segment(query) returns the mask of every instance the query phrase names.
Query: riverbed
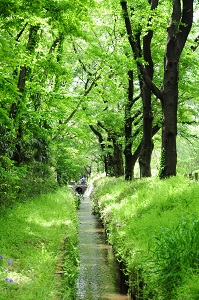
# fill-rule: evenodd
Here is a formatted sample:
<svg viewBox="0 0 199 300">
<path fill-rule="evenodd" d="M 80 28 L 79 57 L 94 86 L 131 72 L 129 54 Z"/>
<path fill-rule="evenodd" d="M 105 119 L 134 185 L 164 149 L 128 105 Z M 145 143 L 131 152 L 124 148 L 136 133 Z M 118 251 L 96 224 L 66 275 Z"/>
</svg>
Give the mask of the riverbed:
<svg viewBox="0 0 199 300">
<path fill-rule="evenodd" d="M 76 300 L 128 300 L 130 299 L 127 294 L 127 288 L 121 277 L 121 273 L 118 264 L 115 259 L 113 252 L 112 246 L 107 243 L 105 231 L 102 224 L 95 215 L 92 214 L 92 204 L 89 196 L 92 188 L 89 186 L 81 201 L 78 214 L 79 220 L 79 259 L 80 261 Z"/>
</svg>

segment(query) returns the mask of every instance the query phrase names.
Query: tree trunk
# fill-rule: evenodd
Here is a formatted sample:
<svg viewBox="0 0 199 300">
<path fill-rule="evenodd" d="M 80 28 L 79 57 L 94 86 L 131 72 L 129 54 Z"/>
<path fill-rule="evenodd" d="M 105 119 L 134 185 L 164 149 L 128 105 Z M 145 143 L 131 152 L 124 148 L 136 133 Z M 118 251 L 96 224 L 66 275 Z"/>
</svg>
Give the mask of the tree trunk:
<svg viewBox="0 0 199 300">
<path fill-rule="evenodd" d="M 114 138 L 112 138 L 113 143 L 113 147 L 114 151 L 113 158 L 114 166 L 113 164 L 114 170 L 114 175 L 115 177 L 119 177 L 124 175 L 123 159 L 122 146 L 119 144 L 118 144 L 117 140 Z"/>
<path fill-rule="evenodd" d="M 163 178 L 176 175 L 177 155 L 176 143 L 177 127 L 177 116 L 178 94 L 178 71 L 177 66 L 179 65 L 175 62 L 176 67 L 173 66 L 174 62 L 169 61 L 170 67 L 168 65 L 167 72 L 165 72 L 164 88 L 164 92 L 162 104 L 163 123 L 162 124 L 162 150 L 160 172 L 160 178 Z"/>
<path fill-rule="evenodd" d="M 134 57 L 137 61 L 137 65 L 147 86 L 162 102 L 163 123 L 162 126 L 162 153 L 160 173 L 160 177 L 163 178 L 171 176 L 176 174 L 177 155 L 176 150 L 177 119 L 178 93 L 178 74 L 179 60 L 193 22 L 193 0 L 173 0 L 173 10 L 169 26 L 167 32 L 167 43 L 165 55 L 164 75 L 163 86 L 163 91 L 160 91 L 150 78 L 146 66 L 140 62 L 140 49 L 136 42 L 131 25 L 131 21 L 127 7 L 127 1 L 123 0 L 119 3 L 121 3 L 128 39 L 134 55 Z M 158 6 L 158 0 L 150 1 L 148 2 L 151 3 L 151 8 Z"/>
<path fill-rule="evenodd" d="M 111 176 L 111 177 L 115 176 L 115 170 L 114 163 L 115 165 L 114 156 L 113 152 L 114 152 L 112 143 L 112 139 L 109 133 L 107 131 L 108 136 L 107 138 L 108 146 L 106 149 L 106 158 L 107 170 L 106 175 Z M 108 131 L 106 129 L 104 130 Z M 101 122 L 100 124 L 102 125 Z"/>
<path fill-rule="evenodd" d="M 179 60 L 183 49 L 185 44 L 192 25 L 193 19 L 193 0 L 183 0 L 183 9 L 179 0 L 175 0 L 173 6 L 173 11 L 168 30 L 167 41 L 167 45 L 165 54 L 164 75 L 164 84 L 162 104 L 163 123 L 162 126 L 162 151 L 160 171 L 160 178 L 163 178 L 176 175 L 177 157 L 176 141 L 177 129 L 177 118 L 178 96 L 178 78 Z"/>
<path fill-rule="evenodd" d="M 153 149 L 152 132 L 153 119 L 151 103 L 151 90 L 144 83 L 143 88 L 143 97 L 142 95 L 143 103 L 143 131 L 142 144 L 141 151 L 139 159 L 140 171 L 140 177 L 150 177 L 151 175 L 151 157 Z"/>
<path fill-rule="evenodd" d="M 133 94 L 134 88 L 133 77 L 134 75 L 132 70 L 129 70 L 128 74 L 129 78 L 128 91 L 128 97 L 127 102 L 125 106 L 125 123 L 124 127 L 125 133 L 125 147 L 124 151 L 125 159 L 125 180 L 132 180 L 133 171 L 132 152 L 132 125 L 133 119 L 131 116 L 131 110 L 133 103 Z"/>
<path fill-rule="evenodd" d="M 143 111 L 143 131 L 142 146 L 140 155 L 139 159 L 140 169 L 140 177 L 151 177 L 151 157 L 153 149 L 152 132 L 153 121 L 153 117 L 151 101 L 151 94 L 152 94 L 151 90 L 144 81 L 142 88 Z M 146 70 L 151 81 L 153 80 L 154 66 L 152 57 L 151 52 L 151 43 L 153 35 L 153 31 L 149 29 L 147 33 L 143 38 L 143 53 L 144 59 L 147 63 Z M 156 1 L 151 1 L 151 10 L 155 9 L 158 5 L 158 1 L 154 0 Z M 148 23 L 150 27 L 151 21 L 151 16 Z"/>
<path fill-rule="evenodd" d="M 140 63 L 140 59 L 142 55 L 141 50 L 140 35 L 141 37 L 141 28 L 135 32 L 132 30 L 130 18 L 128 14 L 127 1 L 121 1 L 121 4 L 123 12 L 124 19 L 130 45 L 135 59 L 137 63 L 139 83 L 142 96 L 143 106 L 143 133 L 139 163 L 140 163 L 140 173 L 141 177 L 147 177 L 151 176 L 151 156 L 153 147 L 152 136 L 152 124 L 153 116 L 152 118 L 151 97 L 151 88 L 149 88 L 144 80 L 146 76 L 144 77 L 142 64 Z M 149 64 L 146 67 L 146 73 L 151 83 L 153 76 L 153 64 L 150 47 L 151 47 L 151 41 L 153 34 L 152 30 L 148 30 L 148 34 L 144 36 L 143 41 L 143 52 L 145 61 Z M 154 9 L 159 4 L 155 1 L 151 1 L 151 9 Z"/>
<path fill-rule="evenodd" d="M 26 81 L 27 71 L 27 67 L 25 66 L 21 66 L 18 79 L 18 85 L 19 97 L 18 101 L 14 102 L 11 106 L 10 111 L 10 116 L 15 122 L 16 134 L 16 138 L 17 142 L 15 148 L 12 159 L 18 164 L 19 164 L 23 161 L 22 152 L 22 146 L 21 141 L 23 136 L 23 132 L 22 123 L 21 117 L 16 117 L 20 114 L 21 104 L 24 100 L 24 92 Z M 37 26 L 30 26 L 29 35 L 29 36 L 26 49 L 31 55 L 34 51 L 35 47 L 37 43 L 37 33 L 39 29 L 39 28 L 38 24 Z"/>
<path fill-rule="evenodd" d="M 152 132 L 152 121 L 153 119 L 151 115 L 150 117 L 151 107 L 149 106 L 144 106 L 143 123 L 143 137 L 141 151 L 139 159 L 140 171 L 140 177 L 150 177 L 151 175 L 151 158 L 153 149 Z"/>
<path fill-rule="evenodd" d="M 97 136 L 100 146 L 101 150 L 102 150 L 102 154 L 104 166 L 105 172 L 107 176 L 108 170 L 108 164 L 107 159 L 105 153 L 105 149 L 104 140 L 102 135 L 98 130 L 97 131 L 93 125 L 89 125 L 89 126 L 93 133 Z"/>
</svg>

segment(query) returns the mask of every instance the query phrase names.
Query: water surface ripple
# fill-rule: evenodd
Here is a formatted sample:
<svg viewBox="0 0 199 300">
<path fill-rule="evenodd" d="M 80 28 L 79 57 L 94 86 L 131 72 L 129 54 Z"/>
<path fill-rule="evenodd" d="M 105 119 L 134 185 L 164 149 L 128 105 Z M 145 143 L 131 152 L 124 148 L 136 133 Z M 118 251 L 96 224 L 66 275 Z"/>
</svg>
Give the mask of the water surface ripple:
<svg viewBox="0 0 199 300">
<path fill-rule="evenodd" d="M 106 243 L 106 238 L 104 230 L 101 223 L 97 219 L 91 212 L 92 208 L 89 196 L 90 190 L 90 186 L 85 194 L 83 199 L 81 202 L 79 212 L 79 254 L 80 264 L 76 300 L 125 300 L 129 299 L 126 293 L 122 292 L 124 289 L 124 285 L 121 281 L 117 263 L 114 258 L 112 247 Z"/>
</svg>

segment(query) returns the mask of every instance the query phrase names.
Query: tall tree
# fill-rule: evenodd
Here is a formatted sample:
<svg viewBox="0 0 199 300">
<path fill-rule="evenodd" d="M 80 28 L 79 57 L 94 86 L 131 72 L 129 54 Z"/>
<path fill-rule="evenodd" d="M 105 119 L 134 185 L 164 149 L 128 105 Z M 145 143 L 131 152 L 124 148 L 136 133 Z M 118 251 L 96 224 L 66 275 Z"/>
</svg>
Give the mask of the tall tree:
<svg viewBox="0 0 199 300">
<path fill-rule="evenodd" d="M 140 120 L 139 118 L 142 114 L 140 109 L 136 109 L 136 112 L 133 116 L 132 112 L 132 108 L 133 106 L 140 97 L 140 95 L 134 98 L 134 74 L 133 70 L 129 70 L 128 73 L 129 78 L 128 81 L 128 94 L 127 99 L 125 104 L 124 115 L 124 125 L 125 145 L 124 149 L 125 161 L 125 180 L 132 180 L 134 167 L 140 153 L 142 142 L 137 148 L 133 154 L 132 151 L 133 142 L 136 138 L 140 131 L 139 129 L 133 131 L 133 124 L 135 128 L 135 125 L 139 124 Z"/>
<path fill-rule="evenodd" d="M 139 157 L 140 171 L 140 177 L 151 177 L 151 157 L 153 149 L 152 133 L 153 121 L 152 101 L 151 100 L 152 93 L 151 89 L 147 86 L 145 82 L 143 82 L 142 89 L 143 111 L 143 132 L 142 145 L 141 152 Z M 151 48 L 151 43 L 153 36 L 153 30 L 150 28 L 152 20 L 152 17 L 149 17 L 148 26 L 149 28 L 143 38 L 143 57 L 146 64 L 146 69 L 149 76 L 152 81 L 153 79 L 154 69 L 154 65 L 152 57 Z M 151 4 L 151 10 L 154 10 L 158 4 L 158 0 L 148 0 L 149 4 Z"/>
<path fill-rule="evenodd" d="M 192 26 L 193 18 L 193 0 L 182 0 L 182 4 L 180 0 L 175 0 L 173 5 L 173 9 L 171 18 L 167 33 L 167 42 L 164 60 L 164 73 L 163 88 L 162 109 L 163 118 L 162 131 L 162 163 L 160 173 L 161 178 L 167 177 L 172 175 L 176 175 L 177 155 L 176 145 L 177 125 L 178 92 L 179 61 L 183 49 Z"/>
<path fill-rule="evenodd" d="M 18 81 L 17 85 L 19 94 L 18 99 L 13 103 L 12 104 L 10 110 L 10 117 L 15 120 L 16 138 L 16 143 L 15 150 L 13 154 L 13 160 L 18 164 L 19 164 L 23 161 L 21 144 L 23 135 L 22 121 L 20 115 L 21 114 L 22 116 L 23 112 L 20 111 L 22 110 L 24 105 L 24 97 L 25 99 L 24 93 L 26 81 L 26 77 L 28 76 L 27 71 L 31 72 L 29 67 L 29 71 L 26 65 L 22 65 L 24 66 L 20 66 L 20 69 L 18 77 Z M 28 39 L 26 49 L 26 50 L 31 56 L 34 52 L 37 44 L 37 36 L 40 25 L 31 25 L 29 31 Z M 17 37 L 18 38 L 19 34 Z"/>
<path fill-rule="evenodd" d="M 178 82 L 179 62 L 182 51 L 184 47 L 193 22 L 193 1 L 185 0 L 181 2 L 180 0 L 174 0 L 173 7 L 169 27 L 167 33 L 167 41 L 164 60 L 164 70 L 163 87 L 162 91 L 156 86 L 152 80 L 152 77 L 147 68 L 142 62 L 142 58 L 139 46 L 136 40 L 136 36 L 132 29 L 132 25 L 127 5 L 127 1 L 120 1 L 124 15 L 125 24 L 129 42 L 131 46 L 139 70 L 147 87 L 155 94 L 155 96 L 161 100 L 163 117 L 162 126 L 162 149 L 161 168 L 160 177 L 162 178 L 176 175 L 177 155 L 176 145 L 177 125 L 178 88 Z M 149 1 L 157 7 L 159 1 Z"/>
</svg>

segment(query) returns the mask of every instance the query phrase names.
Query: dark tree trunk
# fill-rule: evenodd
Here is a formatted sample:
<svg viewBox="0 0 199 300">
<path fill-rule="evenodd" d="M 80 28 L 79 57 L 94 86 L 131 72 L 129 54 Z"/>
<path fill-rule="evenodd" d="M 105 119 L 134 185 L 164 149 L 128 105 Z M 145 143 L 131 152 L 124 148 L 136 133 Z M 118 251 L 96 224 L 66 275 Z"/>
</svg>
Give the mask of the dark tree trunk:
<svg viewBox="0 0 199 300">
<path fill-rule="evenodd" d="M 151 107 L 146 105 L 147 104 L 146 102 L 144 107 L 143 122 L 143 137 L 141 151 L 139 159 L 140 171 L 140 177 L 150 177 L 151 175 L 151 158 L 153 149 L 152 132 L 152 121 L 153 119 L 151 115 L 150 117 Z"/>
<path fill-rule="evenodd" d="M 152 133 L 152 127 L 153 119 L 151 103 L 151 91 L 144 82 L 143 87 L 142 93 L 143 109 L 143 131 L 142 144 L 141 151 L 139 159 L 140 171 L 140 177 L 150 177 L 151 175 L 151 157 L 153 148 Z M 153 64 L 149 64 L 148 67 L 148 72 L 151 73 L 150 76 L 152 79 L 153 68 Z M 145 49 L 145 51 L 150 51 L 150 47 L 147 49 L 149 50 Z"/>
<path fill-rule="evenodd" d="M 93 133 L 97 136 L 102 152 L 104 167 L 106 175 L 107 175 L 108 171 L 108 163 L 107 158 L 105 154 L 105 149 L 104 140 L 102 135 L 98 130 L 97 131 L 93 125 L 89 125 L 89 126 Z"/>
<path fill-rule="evenodd" d="M 123 176 L 124 174 L 123 160 L 122 151 L 122 147 L 118 142 L 118 140 L 117 133 L 113 134 L 113 132 L 106 128 L 102 123 L 98 121 L 98 125 L 105 130 L 107 134 L 107 138 L 108 146 L 105 150 L 106 150 L 106 156 L 107 172 L 106 174 L 110 176 L 117 176 L 115 177 Z"/>
<path fill-rule="evenodd" d="M 163 178 L 176 175 L 177 157 L 176 143 L 177 127 L 177 118 L 178 96 L 178 76 L 179 60 L 183 49 L 185 44 L 192 25 L 193 19 L 193 0 L 186 0 L 182 1 L 183 7 L 181 7 L 181 3 L 179 0 L 175 0 L 173 6 L 173 11 L 168 30 L 167 41 L 167 45 L 165 54 L 164 77 L 164 84 L 162 104 L 163 121 L 162 128 L 162 153 L 160 171 L 160 178 Z"/>
<path fill-rule="evenodd" d="M 114 175 L 115 177 L 119 177 L 124 175 L 123 156 L 122 148 L 121 144 L 119 144 L 115 138 L 112 138 L 113 144 L 113 148 L 114 150 L 113 154 L 113 158 L 114 166 L 113 164 L 114 170 Z"/>
<path fill-rule="evenodd" d="M 139 128 L 133 133 L 135 134 L 132 133 L 133 127 L 138 125 L 140 121 L 140 117 L 142 113 L 140 110 L 136 110 L 138 111 L 132 116 L 132 112 L 131 111 L 132 107 L 136 101 L 140 98 L 140 95 L 135 98 L 133 98 L 134 88 L 134 75 L 132 70 L 129 70 L 128 75 L 129 79 L 128 86 L 128 94 L 127 101 L 125 105 L 125 118 L 124 122 L 125 140 L 124 157 L 125 155 L 125 180 L 132 180 L 133 176 L 134 167 L 136 162 L 138 158 L 138 156 L 137 155 L 135 160 L 134 158 L 134 154 L 132 154 L 132 151 L 133 141 L 140 132 Z M 139 146 L 139 154 L 141 148 Z"/>
<path fill-rule="evenodd" d="M 129 144 L 127 145 L 126 146 L 124 151 L 125 159 L 125 180 L 132 180 L 133 176 L 133 156 L 131 150 L 132 146 Z"/>
<path fill-rule="evenodd" d="M 123 0 L 121 2 L 128 39 L 137 63 L 138 68 L 143 77 L 143 79 L 149 89 L 161 100 L 162 104 L 163 123 L 162 124 L 162 153 L 160 173 L 160 178 L 163 178 L 176 175 L 177 155 L 176 146 L 177 124 L 178 91 L 178 74 L 179 60 L 193 22 L 193 0 L 173 0 L 173 10 L 167 34 L 167 45 L 165 55 L 164 75 L 163 86 L 163 91 L 160 91 L 151 79 L 146 68 L 140 61 L 140 50 L 137 44 L 132 30 L 131 23 L 127 6 L 127 1 Z M 151 8 L 158 5 L 158 0 L 148 0 L 151 4 Z"/>
<path fill-rule="evenodd" d="M 151 92 L 145 84 L 144 83 L 143 90 L 143 131 L 142 144 L 141 151 L 139 159 L 140 171 L 140 177 L 150 177 L 151 175 L 151 157 L 153 149 L 152 132 L 152 128 L 153 120 L 151 104 Z"/>
<path fill-rule="evenodd" d="M 133 120 L 131 116 L 131 110 L 133 103 L 133 92 L 134 90 L 133 75 L 134 77 L 133 72 L 131 69 L 128 73 L 129 78 L 128 91 L 128 97 L 127 102 L 125 106 L 125 123 L 124 127 L 125 133 L 125 147 L 124 151 L 125 161 L 125 180 L 132 180 L 133 172 L 132 152 L 132 142 L 133 144 L 132 137 L 132 124 Z"/>
<path fill-rule="evenodd" d="M 135 164 L 138 159 L 140 156 L 140 154 L 142 146 L 142 140 L 133 154 L 132 157 L 132 168 L 134 171 Z M 152 137 L 160 130 L 161 126 L 159 125 L 155 125 L 152 129 Z"/>
<path fill-rule="evenodd" d="M 137 62 L 138 74 L 143 104 L 143 132 L 142 143 L 139 162 L 140 164 L 140 173 L 141 177 L 147 177 L 151 176 L 151 156 L 153 147 L 152 136 L 152 120 L 153 122 L 151 103 L 151 89 L 146 85 L 142 71 L 141 65 L 138 59 L 142 57 L 141 50 L 140 37 L 141 33 L 138 29 L 134 34 L 131 27 L 131 22 L 128 13 L 127 5 L 127 1 L 121 1 L 122 11 L 123 9 L 125 23 L 129 41 L 134 55 L 134 57 Z M 152 30 L 148 30 L 148 34 L 144 36 L 143 41 L 143 52 L 145 60 L 148 64 L 146 68 L 147 74 L 151 82 L 152 81 L 153 75 L 153 64 L 150 47 L 151 45 L 151 41 L 153 34 Z M 151 4 L 151 9 L 155 9 L 154 4 Z"/>
<path fill-rule="evenodd" d="M 106 162 L 106 166 L 105 170 L 106 176 L 114 177 L 113 176 L 115 175 L 114 168 L 114 160 L 113 156 L 109 153 L 107 153 L 105 157 Z"/>
<path fill-rule="evenodd" d="M 142 144 L 142 142 L 140 142 L 140 143 L 132 155 L 131 163 L 132 165 L 132 177 L 134 177 L 134 171 L 135 165 L 140 155 Z"/>
<path fill-rule="evenodd" d="M 114 162 L 114 158 L 112 152 L 113 154 L 113 149 L 112 145 L 109 145 L 108 148 L 109 148 L 108 151 L 105 145 L 105 141 L 103 137 L 103 136 L 100 131 L 96 129 L 93 125 L 89 125 L 90 128 L 97 137 L 99 142 L 102 153 L 103 160 L 105 173 L 106 173 L 106 176 L 114 176 L 115 174 Z M 112 143 L 112 140 L 110 136 L 109 135 L 107 139 L 109 143 Z M 102 129 L 102 126 L 101 127 Z"/>
<path fill-rule="evenodd" d="M 144 81 L 142 90 L 143 110 L 143 131 L 142 146 L 140 155 L 139 159 L 140 169 L 140 177 L 151 177 L 151 157 L 153 149 L 152 132 L 153 121 L 153 117 L 151 101 L 151 94 L 152 94 L 151 90 Z M 153 80 L 154 67 L 151 52 L 151 42 L 153 35 L 153 30 L 148 30 L 147 34 L 143 38 L 143 53 L 144 59 L 147 63 L 146 68 L 149 78 Z M 151 10 L 155 9 L 158 5 L 158 1 L 149 1 L 151 4 Z M 151 24 L 151 17 L 149 20 L 149 24 Z"/>
<path fill-rule="evenodd" d="M 113 143 L 112 139 L 110 135 L 107 131 L 106 128 L 104 128 L 104 126 L 102 127 L 106 130 L 106 131 L 108 135 L 107 140 L 108 144 L 108 148 L 107 146 L 105 153 L 106 151 L 106 156 L 107 170 L 106 175 L 111 176 L 111 177 L 115 176 L 115 170 L 114 163 L 115 165 L 114 156 Z M 101 126 L 102 126 L 102 125 L 100 122 Z"/>
<path fill-rule="evenodd" d="M 20 112 L 21 107 L 21 102 L 23 102 L 24 98 L 24 92 L 26 81 L 27 71 L 28 71 L 26 66 L 21 66 L 18 79 L 18 85 L 19 97 L 18 101 L 14 102 L 11 106 L 10 111 L 10 117 L 15 120 L 16 132 L 16 137 L 17 141 L 13 155 L 12 159 L 18 164 L 19 164 L 23 161 L 22 150 L 22 144 L 23 130 L 22 126 L 21 117 L 17 118 L 17 116 Z M 31 26 L 29 31 L 29 35 L 26 49 L 31 55 L 34 51 L 35 47 L 37 43 L 37 33 L 39 29 L 39 26 Z"/>
<path fill-rule="evenodd" d="M 164 95 L 162 103 L 163 122 L 162 127 L 162 151 L 161 160 L 160 173 L 160 177 L 163 178 L 176 175 L 177 155 L 176 143 L 177 127 L 177 116 L 178 94 L 178 77 L 177 62 L 176 65 L 176 69 L 172 65 L 172 69 L 169 70 L 170 67 L 167 68 L 168 72 L 166 72 L 165 76 Z M 173 63 L 170 61 L 171 65 Z"/>
</svg>

